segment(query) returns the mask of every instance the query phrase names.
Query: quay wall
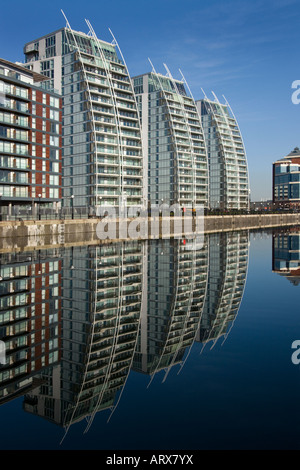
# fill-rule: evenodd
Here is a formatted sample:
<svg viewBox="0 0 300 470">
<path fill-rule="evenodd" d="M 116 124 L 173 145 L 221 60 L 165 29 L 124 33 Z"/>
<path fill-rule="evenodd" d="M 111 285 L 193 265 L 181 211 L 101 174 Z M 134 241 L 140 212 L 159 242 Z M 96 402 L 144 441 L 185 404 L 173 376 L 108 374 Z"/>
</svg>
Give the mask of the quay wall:
<svg viewBox="0 0 300 470">
<path fill-rule="evenodd" d="M 60 245 L 61 246 L 91 242 L 91 244 L 106 243 L 122 240 L 129 240 L 135 238 L 128 235 L 130 224 L 136 223 L 137 219 L 126 219 L 121 221 L 122 229 L 119 220 L 110 219 L 110 224 L 115 224 L 112 236 L 100 239 L 97 230 L 99 219 L 93 218 L 87 219 L 46 220 L 0 221 L 0 250 L 18 250 L 43 247 Z M 139 239 L 170 238 L 188 237 L 198 232 L 211 233 L 223 231 L 250 230 L 278 227 L 283 227 L 300 225 L 300 213 L 282 213 L 278 214 L 261 214 L 205 216 L 200 222 L 192 218 L 171 217 L 140 219 L 142 223 L 136 232 Z"/>
</svg>

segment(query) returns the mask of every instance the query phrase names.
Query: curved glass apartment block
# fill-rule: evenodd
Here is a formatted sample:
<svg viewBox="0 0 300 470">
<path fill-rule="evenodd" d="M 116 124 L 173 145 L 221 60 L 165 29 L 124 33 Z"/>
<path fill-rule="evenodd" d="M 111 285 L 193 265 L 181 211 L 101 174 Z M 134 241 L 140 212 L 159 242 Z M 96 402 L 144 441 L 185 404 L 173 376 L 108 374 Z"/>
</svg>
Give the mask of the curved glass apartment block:
<svg viewBox="0 0 300 470">
<path fill-rule="evenodd" d="M 111 43 L 99 39 L 88 21 L 89 34 L 74 31 L 67 22 L 67 27 L 25 45 L 26 67 L 39 71 L 49 77 L 49 86 L 58 87 L 63 96 L 63 204 L 92 211 L 99 206 L 113 206 L 117 208 L 121 205 L 142 206 L 142 151 L 140 127 L 135 97 L 132 85 L 124 59 L 115 40 Z"/>
<path fill-rule="evenodd" d="M 236 209 L 249 210 L 249 186 L 247 160 L 245 149 L 240 131 L 236 120 L 228 103 L 223 104 L 218 101 L 217 98 L 213 101 L 206 98 L 196 102 L 201 116 L 207 148 L 209 167 L 209 205 L 211 209 L 219 209 L 223 210 Z"/>
<path fill-rule="evenodd" d="M 165 76 L 158 73 L 153 68 L 153 72 L 142 75 L 133 78 L 134 88 L 138 103 L 140 114 L 143 143 L 144 167 L 144 199 L 153 205 L 168 204 L 178 204 L 182 207 L 192 208 L 198 205 L 207 206 L 208 196 L 208 167 L 206 150 L 201 121 L 194 101 L 188 90 L 184 80 L 175 80 L 169 73 Z"/>
</svg>

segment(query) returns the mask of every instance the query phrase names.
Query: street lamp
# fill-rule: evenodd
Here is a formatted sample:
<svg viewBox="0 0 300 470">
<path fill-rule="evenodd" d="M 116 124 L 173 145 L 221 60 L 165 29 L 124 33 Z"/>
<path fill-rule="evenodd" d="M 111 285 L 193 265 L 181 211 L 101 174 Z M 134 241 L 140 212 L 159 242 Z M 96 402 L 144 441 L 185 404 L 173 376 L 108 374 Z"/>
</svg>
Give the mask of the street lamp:
<svg viewBox="0 0 300 470">
<path fill-rule="evenodd" d="M 74 195 L 71 195 L 70 197 L 71 201 L 72 213 L 72 219 L 74 219 Z"/>
<path fill-rule="evenodd" d="M 38 193 L 39 203 L 39 210 L 38 212 L 39 218 L 40 221 L 41 219 L 40 204 L 41 196 L 43 195 L 39 194 Z"/>
</svg>

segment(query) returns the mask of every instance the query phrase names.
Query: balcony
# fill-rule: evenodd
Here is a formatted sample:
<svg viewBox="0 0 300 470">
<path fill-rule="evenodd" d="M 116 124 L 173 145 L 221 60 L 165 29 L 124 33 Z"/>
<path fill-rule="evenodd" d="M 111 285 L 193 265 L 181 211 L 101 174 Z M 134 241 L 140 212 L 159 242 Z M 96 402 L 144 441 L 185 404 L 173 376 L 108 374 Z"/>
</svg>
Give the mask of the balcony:
<svg viewBox="0 0 300 470">
<path fill-rule="evenodd" d="M 33 43 L 26 45 L 23 50 L 24 54 L 26 54 L 34 52 L 38 52 L 39 50 L 39 44 L 37 43 Z"/>
</svg>

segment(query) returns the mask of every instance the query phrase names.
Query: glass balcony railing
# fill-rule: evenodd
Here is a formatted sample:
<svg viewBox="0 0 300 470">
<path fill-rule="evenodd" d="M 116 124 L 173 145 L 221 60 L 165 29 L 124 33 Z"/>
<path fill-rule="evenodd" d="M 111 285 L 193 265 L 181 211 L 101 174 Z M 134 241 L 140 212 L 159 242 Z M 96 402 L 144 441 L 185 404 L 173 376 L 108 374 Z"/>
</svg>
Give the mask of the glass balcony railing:
<svg viewBox="0 0 300 470">
<path fill-rule="evenodd" d="M 2 156 L 1 158 L 0 156 L 0 167 L 3 168 L 13 168 L 19 170 L 27 170 L 30 168 L 29 163 L 27 159 L 23 159 L 11 157 L 6 157 Z"/>
<path fill-rule="evenodd" d="M 8 176 L 1 175 L 1 170 L 0 173 L 0 184 L 6 183 L 19 184 L 29 184 L 28 174 L 24 175 L 16 173 L 15 175 L 6 175 Z"/>
<path fill-rule="evenodd" d="M 18 126 L 25 127 L 29 127 L 28 119 L 27 117 L 17 116 L 13 114 L 8 113 L 4 113 L 0 112 L 0 122 L 7 124 L 17 125 Z"/>
<path fill-rule="evenodd" d="M 6 142 L 0 141 L 0 152 L 7 153 L 22 155 L 29 155 L 28 149 L 28 145 L 9 143 L 11 142 Z"/>
<path fill-rule="evenodd" d="M 26 198 L 29 196 L 28 189 L 29 188 L 7 186 L 3 185 L 5 186 L 0 186 L 0 193 L 1 193 L 3 197 L 7 197 L 12 198 L 17 197 Z"/>
</svg>

